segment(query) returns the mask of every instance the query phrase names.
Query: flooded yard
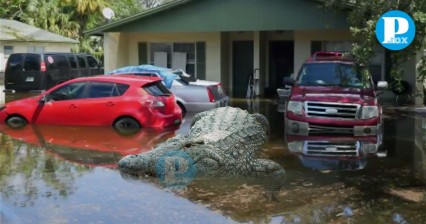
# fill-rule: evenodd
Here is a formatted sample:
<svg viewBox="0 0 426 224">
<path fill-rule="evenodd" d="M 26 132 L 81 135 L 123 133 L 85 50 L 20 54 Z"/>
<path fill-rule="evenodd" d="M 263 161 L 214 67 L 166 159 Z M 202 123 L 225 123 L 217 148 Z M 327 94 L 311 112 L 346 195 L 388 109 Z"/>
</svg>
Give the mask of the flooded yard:
<svg viewBox="0 0 426 224">
<path fill-rule="evenodd" d="M 189 130 L 189 125 L 194 114 L 188 113 L 180 128 L 160 131 L 145 129 L 134 135 L 123 135 L 108 127 L 29 126 L 18 130 L 2 126 L 0 132 L 0 223 L 200 223 L 418 223 L 426 223 L 426 116 L 406 114 L 387 108 L 383 135 L 369 138 L 353 138 L 334 136 L 321 136 L 306 138 L 285 135 L 283 113 L 279 112 L 282 105 L 270 100 L 249 101 L 243 100 L 233 100 L 231 104 L 253 112 L 258 112 L 267 116 L 271 126 L 269 143 L 265 147 L 263 156 L 282 165 L 286 171 L 285 183 L 279 191 L 271 190 L 263 180 L 247 179 L 197 178 L 185 187 L 177 188 L 164 186 L 159 180 L 149 177 L 136 178 L 121 174 L 116 167 L 117 161 L 125 155 L 151 150 L 155 145 L 177 134 L 186 134 Z M 328 154 L 315 154 L 319 150 L 309 152 L 309 146 L 325 148 Z M 337 153 L 339 147 L 351 148 L 343 154 Z"/>
</svg>

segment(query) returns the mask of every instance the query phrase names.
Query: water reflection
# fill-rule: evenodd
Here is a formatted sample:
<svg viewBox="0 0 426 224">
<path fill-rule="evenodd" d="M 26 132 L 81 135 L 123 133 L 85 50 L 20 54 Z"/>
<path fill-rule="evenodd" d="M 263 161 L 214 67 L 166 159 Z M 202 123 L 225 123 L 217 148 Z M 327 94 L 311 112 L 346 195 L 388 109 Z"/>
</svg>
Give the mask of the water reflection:
<svg viewBox="0 0 426 224">
<path fill-rule="evenodd" d="M 84 165 L 95 166 L 103 166 L 115 168 L 119 159 L 126 155 L 139 153 L 150 150 L 157 144 L 164 141 L 169 138 L 174 137 L 174 129 L 154 130 L 156 129 L 142 129 L 135 133 L 131 133 L 121 132 L 110 127 L 63 126 L 45 125 L 28 125 L 24 128 L 18 129 L 11 128 L 6 125 L 0 125 L 0 131 L 13 139 L 19 140 L 26 145 L 30 145 L 36 147 L 41 147 L 50 153 L 64 160 Z"/>
<path fill-rule="evenodd" d="M 367 164 L 367 157 L 371 156 L 386 157 L 387 153 L 386 149 L 382 149 L 382 137 L 380 136 L 357 137 L 339 136 L 308 136 L 286 135 L 287 142 L 289 151 L 298 155 L 299 159 L 305 167 L 320 171 L 327 170 L 334 170 L 338 171 L 351 170 L 360 170 L 365 168 Z"/>
<path fill-rule="evenodd" d="M 290 152 L 284 137 L 283 114 L 277 111 L 277 105 L 272 102 L 260 102 L 257 109 L 243 101 L 234 104 L 266 115 L 271 123 L 271 138 L 265 149 L 264 156 L 277 162 L 286 169 L 285 187 L 271 198 L 263 183 L 244 180 L 196 179 L 185 188 L 174 190 L 163 188 L 154 178 L 135 181 L 123 180 L 117 169 L 111 169 L 122 155 L 130 152 L 148 150 L 157 142 L 163 141 L 167 136 L 143 133 L 130 136 L 123 136 L 107 128 L 89 128 L 85 131 L 78 127 L 41 127 L 18 130 L 0 129 L 0 223 L 205 223 L 392 223 L 396 220 L 405 220 L 409 223 L 426 223 L 426 133 L 426 118 L 418 115 L 404 115 L 397 111 L 385 111 L 386 115 L 382 148 L 386 150 L 386 158 L 378 158 L 378 152 L 365 157 L 363 169 L 337 172 L 320 172 L 306 167 L 299 158 L 303 153 Z M 185 133 L 189 128 L 189 124 L 171 133 Z M 371 143 L 375 141 L 359 139 L 355 141 Z M 187 122 L 191 122 L 191 116 L 186 116 Z M 336 168 L 334 164 L 327 169 Z"/>
</svg>

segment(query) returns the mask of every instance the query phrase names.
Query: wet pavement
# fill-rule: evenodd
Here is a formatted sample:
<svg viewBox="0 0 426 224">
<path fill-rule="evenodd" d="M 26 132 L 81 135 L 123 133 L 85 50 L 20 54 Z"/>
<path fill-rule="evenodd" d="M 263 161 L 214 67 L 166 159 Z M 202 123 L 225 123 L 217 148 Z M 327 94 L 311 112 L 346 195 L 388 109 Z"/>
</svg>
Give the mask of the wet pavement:
<svg viewBox="0 0 426 224">
<path fill-rule="evenodd" d="M 164 185 L 158 179 L 149 177 L 134 178 L 123 175 L 116 169 L 116 164 L 124 155 L 148 151 L 157 144 L 177 134 L 184 134 L 188 132 L 193 113 L 188 113 L 180 128 L 161 131 L 145 129 L 131 136 L 121 134 L 108 127 L 27 126 L 23 129 L 15 130 L 0 126 L 0 223 L 207 223 L 426 223 L 426 117 L 400 111 L 393 108 L 385 109 L 386 113 L 383 136 L 374 136 L 370 138 L 357 138 L 342 136 L 319 136 L 304 138 L 284 135 L 282 105 L 272 100 L 232 100 L 231 105 L 266 115 L 271 125 L 270 140 L 265 147 L 263 156 L 281 164 L 286 170 L 285 184 L 280 191 L 272 191 L 261 180 L 206 178 L 194 179 L 188 186 L 176 188 Z M 16 95 L 8 95 L 7 101 L 21 97 Z"/>
</svg>

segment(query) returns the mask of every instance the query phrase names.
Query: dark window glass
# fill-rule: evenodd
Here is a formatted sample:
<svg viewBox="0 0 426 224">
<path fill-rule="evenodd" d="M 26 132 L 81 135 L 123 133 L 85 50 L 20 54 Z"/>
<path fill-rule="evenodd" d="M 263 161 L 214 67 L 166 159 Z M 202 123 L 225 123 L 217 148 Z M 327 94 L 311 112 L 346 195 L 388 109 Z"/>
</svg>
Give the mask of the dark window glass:
<svg viewBox="0 0 426 224">
<path fill-rule="evenodd" d="M 150 94 L 154 96 L 168 96 L 171 94 L 170 92 L 164 85 L 161 81 L 156 82 L 152 83 L 151 83 L 142 87 Z"/>
<path fill-rule="evenodd" d="M 86 62 L 84 58 L 85 57 L 80 56 L 77 56 L 78 64 L 80 68 L 86 68 L 87 67 Z"/>
<path fill-rule="evenodd" d="M 76 69 L 77 67 L 77 61 L 75 57 L 76 56 L 68 56 L 68 57 L 70 64 L 70 65 L 72 69 Z"/>
<path fill-rule="evenodd" d="M 103 82 L 91 82 L 90 88 L 89 89 L 88 96 L 89 98 L 93 98 L 110 97 L 114 95 L 113 91 L 115 90 L 115 83 Z"/>
<path fill-rule="evenodd" d="M 69 69 L 68 60 L 67 62 L 66 56 L 62 55 L 46 55 L 45 57 L 45 61 L 46 65 L 49 70 L 59 69 L 60 70 Z"/>
<path fill-rule="evenodd" d="M 8 55 L 13 54 L 13 46 L 7 46 L 7 45 L 3 47 L 4 55 Z"/>
<path fill-rule="evenodd" d="M 88 56 L 87 59 L 88 63 L 90 68 L 96 68 L 98 67 L 98 63 L 96 59 L 90 56 Z"/>
<path fill-rule="evenodd" d="M 116 90 L 118 91 L 116 91 L 119 96 L 123 95 L 127 90 L 129 87 L 129 85 L 123 84 L 116 84 Z"/>
<path fill-rule="evenodd" d="M 23 55 L 19 54 L 15 55 L 11 55 L 8 60 L 8 64 L 7 69 L 12 71 L 13 70 L 20 70 L 22 69 L 23 57 L 24 59 Z"/>
<path fill-rule="evenodd" d="M 357 70 L 355 65 L 349 64 L 327 63 L 316 63 L 312 64 L 305 64 L 299 72 L 297 84 L 301 85 L 314 86 L 338 86 L 359 87 L 363 87 L 361 72 Z M 369 85 L 367 82 L 367 88 Z"/>
<path fill-rule="evenodd" d="M 56 101 L 63 100 L 68 100 L 85 98 L 85 91 L 87 84 L 87 82 L 78 82 L 76 83 L 72 83 L 64 86 L 50 93 L 50 97 L 51 99 Z"/>
<path fill-rule="evenodd" d="M 56 61 L 58 70 L 59 69 L 65 69 L 69 68 L 69 66 L 67 60 L 65 56 L 58 56 L 60 55 L 56 56 Z"/>
<path fill-rule="evenodd" d="M 25 58 L 24 65 L 25 72 L 26 71 L 40 71 L 40 55 L 32 54 L 27 54 Z"/>
</svg>

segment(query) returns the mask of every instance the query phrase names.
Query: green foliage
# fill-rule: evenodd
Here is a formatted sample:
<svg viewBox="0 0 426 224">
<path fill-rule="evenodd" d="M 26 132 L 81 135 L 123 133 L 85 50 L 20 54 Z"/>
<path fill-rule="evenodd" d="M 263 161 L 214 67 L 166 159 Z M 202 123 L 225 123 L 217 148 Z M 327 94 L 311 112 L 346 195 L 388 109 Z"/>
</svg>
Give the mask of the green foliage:
<svg viewBox="0 0 426 224">
<path fill-rule="evenodd" d="M 28 0 L 3 0 L 1 1 L 0 2 L 0 18 L 13 19 L 19 18 L 20 13 L 22 13 L 22 9 L 26 7 L 27 1 Z"/>
<path fill-rule="evenodd" d="M 103 54 L 102 42 L 102 38 L 85 36 L 84 31 L 103 24 L 107 22 L 103 17 L 101 12 L 103 8 L 108 7 L 112 8 L 115 13 L 115 19 L 123 18 L 142 11 L 142 6 L 138 0 L 122 0 L 118 1 L 114 0 L 2 0 L 0 3 L 0 18 L 14 19 L 40 28 L 60 35 L 79 40 L 79 45 L 74 47 L 72 51 L 79 52 L 83 52 L 92 54 L 98 58 L 102 58 Z"/>
<path fill-rule="evenodd" d="M 403 50 L 399 51 L 390 51 L 391 61 L 391 70 L 390 74 L 393 79 L 391 85 L 397 88 L 401 88 L 400 84 L 403 76 L 402 64 L 406 61 L 417 51 L 425 46 L 426 26 L 426 1 L 422 0 L 403 1 L 399 0 L 349 0 L 345 1 L 337 0 L 329 0 L 324 3 L 326 8 L 333 10 L 342 11 L 342 10 L 349 11 L 348 21 L 350 25 L 350 30 L 355 41 L 353 45 L 352 53 L 358 62 L 368 65 L 372 58 L 375 56 L 374 47 L 380 45 L 377 40 L 375 34 L 375 25 L 380 16 L 386 12 L 392 10 L 400 10 L 405 12 L 412 17 L 416 25 L 416 35 L 412 44 Z M 426 77 L 426 60 L 423 60 L 422 64 L 418 66 L 419 72 L 423 81 Z"/>
</svg>

